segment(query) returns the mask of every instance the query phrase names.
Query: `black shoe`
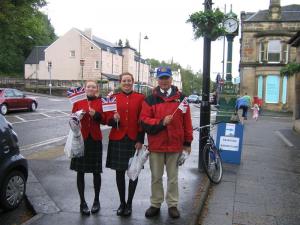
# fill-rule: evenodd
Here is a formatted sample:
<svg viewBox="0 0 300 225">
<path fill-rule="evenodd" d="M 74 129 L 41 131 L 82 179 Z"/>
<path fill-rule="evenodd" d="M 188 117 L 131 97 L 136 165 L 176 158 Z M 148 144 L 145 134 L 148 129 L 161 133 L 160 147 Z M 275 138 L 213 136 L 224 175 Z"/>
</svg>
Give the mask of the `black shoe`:
<svg viewBox="0 0 300 225">
<path fill-rule="evenodd" d="M 80 211 L 82 215 L 90 216 L 88 215 L 90 215 L 90 211 L 86 203 L 86 202 L 82 203 L 80 205 Z"/>
<path fill-rule="evenodd" d="M 132 213 L 132 204 L 127 204 L 124 211 L 123 216 L 127 217 L 131 215 Z"/>
<path fill-rule="evenodd" d="M 99 212 L 100 208 L 100 202 L 98 201 L 94 201 L 93 205 L 91 209 L 91 213 L 94 213 L 92 214 Z"/>
<path fill-rule="evenodd" d="M 145 217 L 149 218 L 152 217 L 157 216 L 160 212 L 160 208 L 157 208 L 152 206 L 148 208 L 145 213 Z"/>
<path fill-rule="evenodd" d="M 170 217 L 175 219 L 180 217 L 180 214 L 177 208 L 178 207 L 170 207 L 168 210 L 169 215 Z"/>
<path fill-rule="evenodd" d="M 117 215 L 119 216 L 123 216 L 124 214 L 125 209 L 126 205 L 125 203 L 121 203 L 117 211 Z"/>
</svg>

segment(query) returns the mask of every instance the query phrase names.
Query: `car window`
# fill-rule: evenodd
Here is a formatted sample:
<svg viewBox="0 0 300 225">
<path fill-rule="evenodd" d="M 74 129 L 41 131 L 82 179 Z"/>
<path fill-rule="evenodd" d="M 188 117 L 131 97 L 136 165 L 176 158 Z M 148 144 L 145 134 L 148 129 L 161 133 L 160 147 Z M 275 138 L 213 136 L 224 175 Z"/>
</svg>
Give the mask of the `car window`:
<svg viewBox="0 0 300 225">
<path fill-rule="evenodd" d="M 23 97 L 23 93 L 21 91 L 15 90 L 14 89 L 14 93 L 16 97 Z"/>
<path fill-rule="evenodd" d="M 11 90 L 5 90 L 5 97 L 14 97 L 14 92 Z"/>
</svg>

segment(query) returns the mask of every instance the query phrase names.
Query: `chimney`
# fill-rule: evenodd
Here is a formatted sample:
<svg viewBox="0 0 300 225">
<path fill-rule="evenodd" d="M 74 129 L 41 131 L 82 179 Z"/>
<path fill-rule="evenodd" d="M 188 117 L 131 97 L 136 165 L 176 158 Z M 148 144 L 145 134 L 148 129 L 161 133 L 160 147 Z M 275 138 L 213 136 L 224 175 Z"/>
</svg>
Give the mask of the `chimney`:
<svg viewBox="0 0 300 225">
<path fill-rule="evenodd" d="M 88 37 L 90 39 L 92 39 L 92 29 L 90 28 L 86 28 L 83 33 L 84 33 L 84 35 Z"/>
<path fill-rule="evenodd" d="M 280 0 L 270 0 L 269 13 L 269 19 L 272 20 L 277 20 L 281 19 L 281 11 Z"/>
</svg>

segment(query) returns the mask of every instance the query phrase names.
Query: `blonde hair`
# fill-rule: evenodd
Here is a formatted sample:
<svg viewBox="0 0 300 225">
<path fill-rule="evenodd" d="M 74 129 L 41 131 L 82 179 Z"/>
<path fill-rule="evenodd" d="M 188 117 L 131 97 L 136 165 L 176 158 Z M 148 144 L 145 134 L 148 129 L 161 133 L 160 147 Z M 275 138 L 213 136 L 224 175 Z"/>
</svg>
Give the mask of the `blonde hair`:
<svg viewBox="0 0 300 225">
<path fill-rule="evenodd" d="M 98 97 L 100 93 L 99 87 L 97 81 L 95 80 L 86 80 L 85 83 L 85 87 L 86 87 L 88 83 L 94 83 L 96 85 L 97 89 L 96 96 Z"/>
</svg>

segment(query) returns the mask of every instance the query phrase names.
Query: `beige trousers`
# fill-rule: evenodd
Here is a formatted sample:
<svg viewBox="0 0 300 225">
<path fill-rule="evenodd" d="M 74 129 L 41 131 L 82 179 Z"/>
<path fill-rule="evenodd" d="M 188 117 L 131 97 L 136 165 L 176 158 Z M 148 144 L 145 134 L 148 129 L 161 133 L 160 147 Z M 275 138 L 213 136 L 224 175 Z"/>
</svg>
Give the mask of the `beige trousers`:
<svg viewBox="0 0 300 225">
<path fill-rule="evenodd" d="M 178 190 L 178 170 L 177 161 L 180 153 L 161 153 L 151 152 L 150 157 L 151 181 L 151 191 L 152 193 L 150 199 L 152 207 L 160 208 L 164 200 L 164 195 L 163 182 L 162 178 L 164 173 L 164 166 L 166 166 L 167 178 L 167 187 L 166 200 L 168 207 L 177 207 L 179 195 Z"/>
</svg>

